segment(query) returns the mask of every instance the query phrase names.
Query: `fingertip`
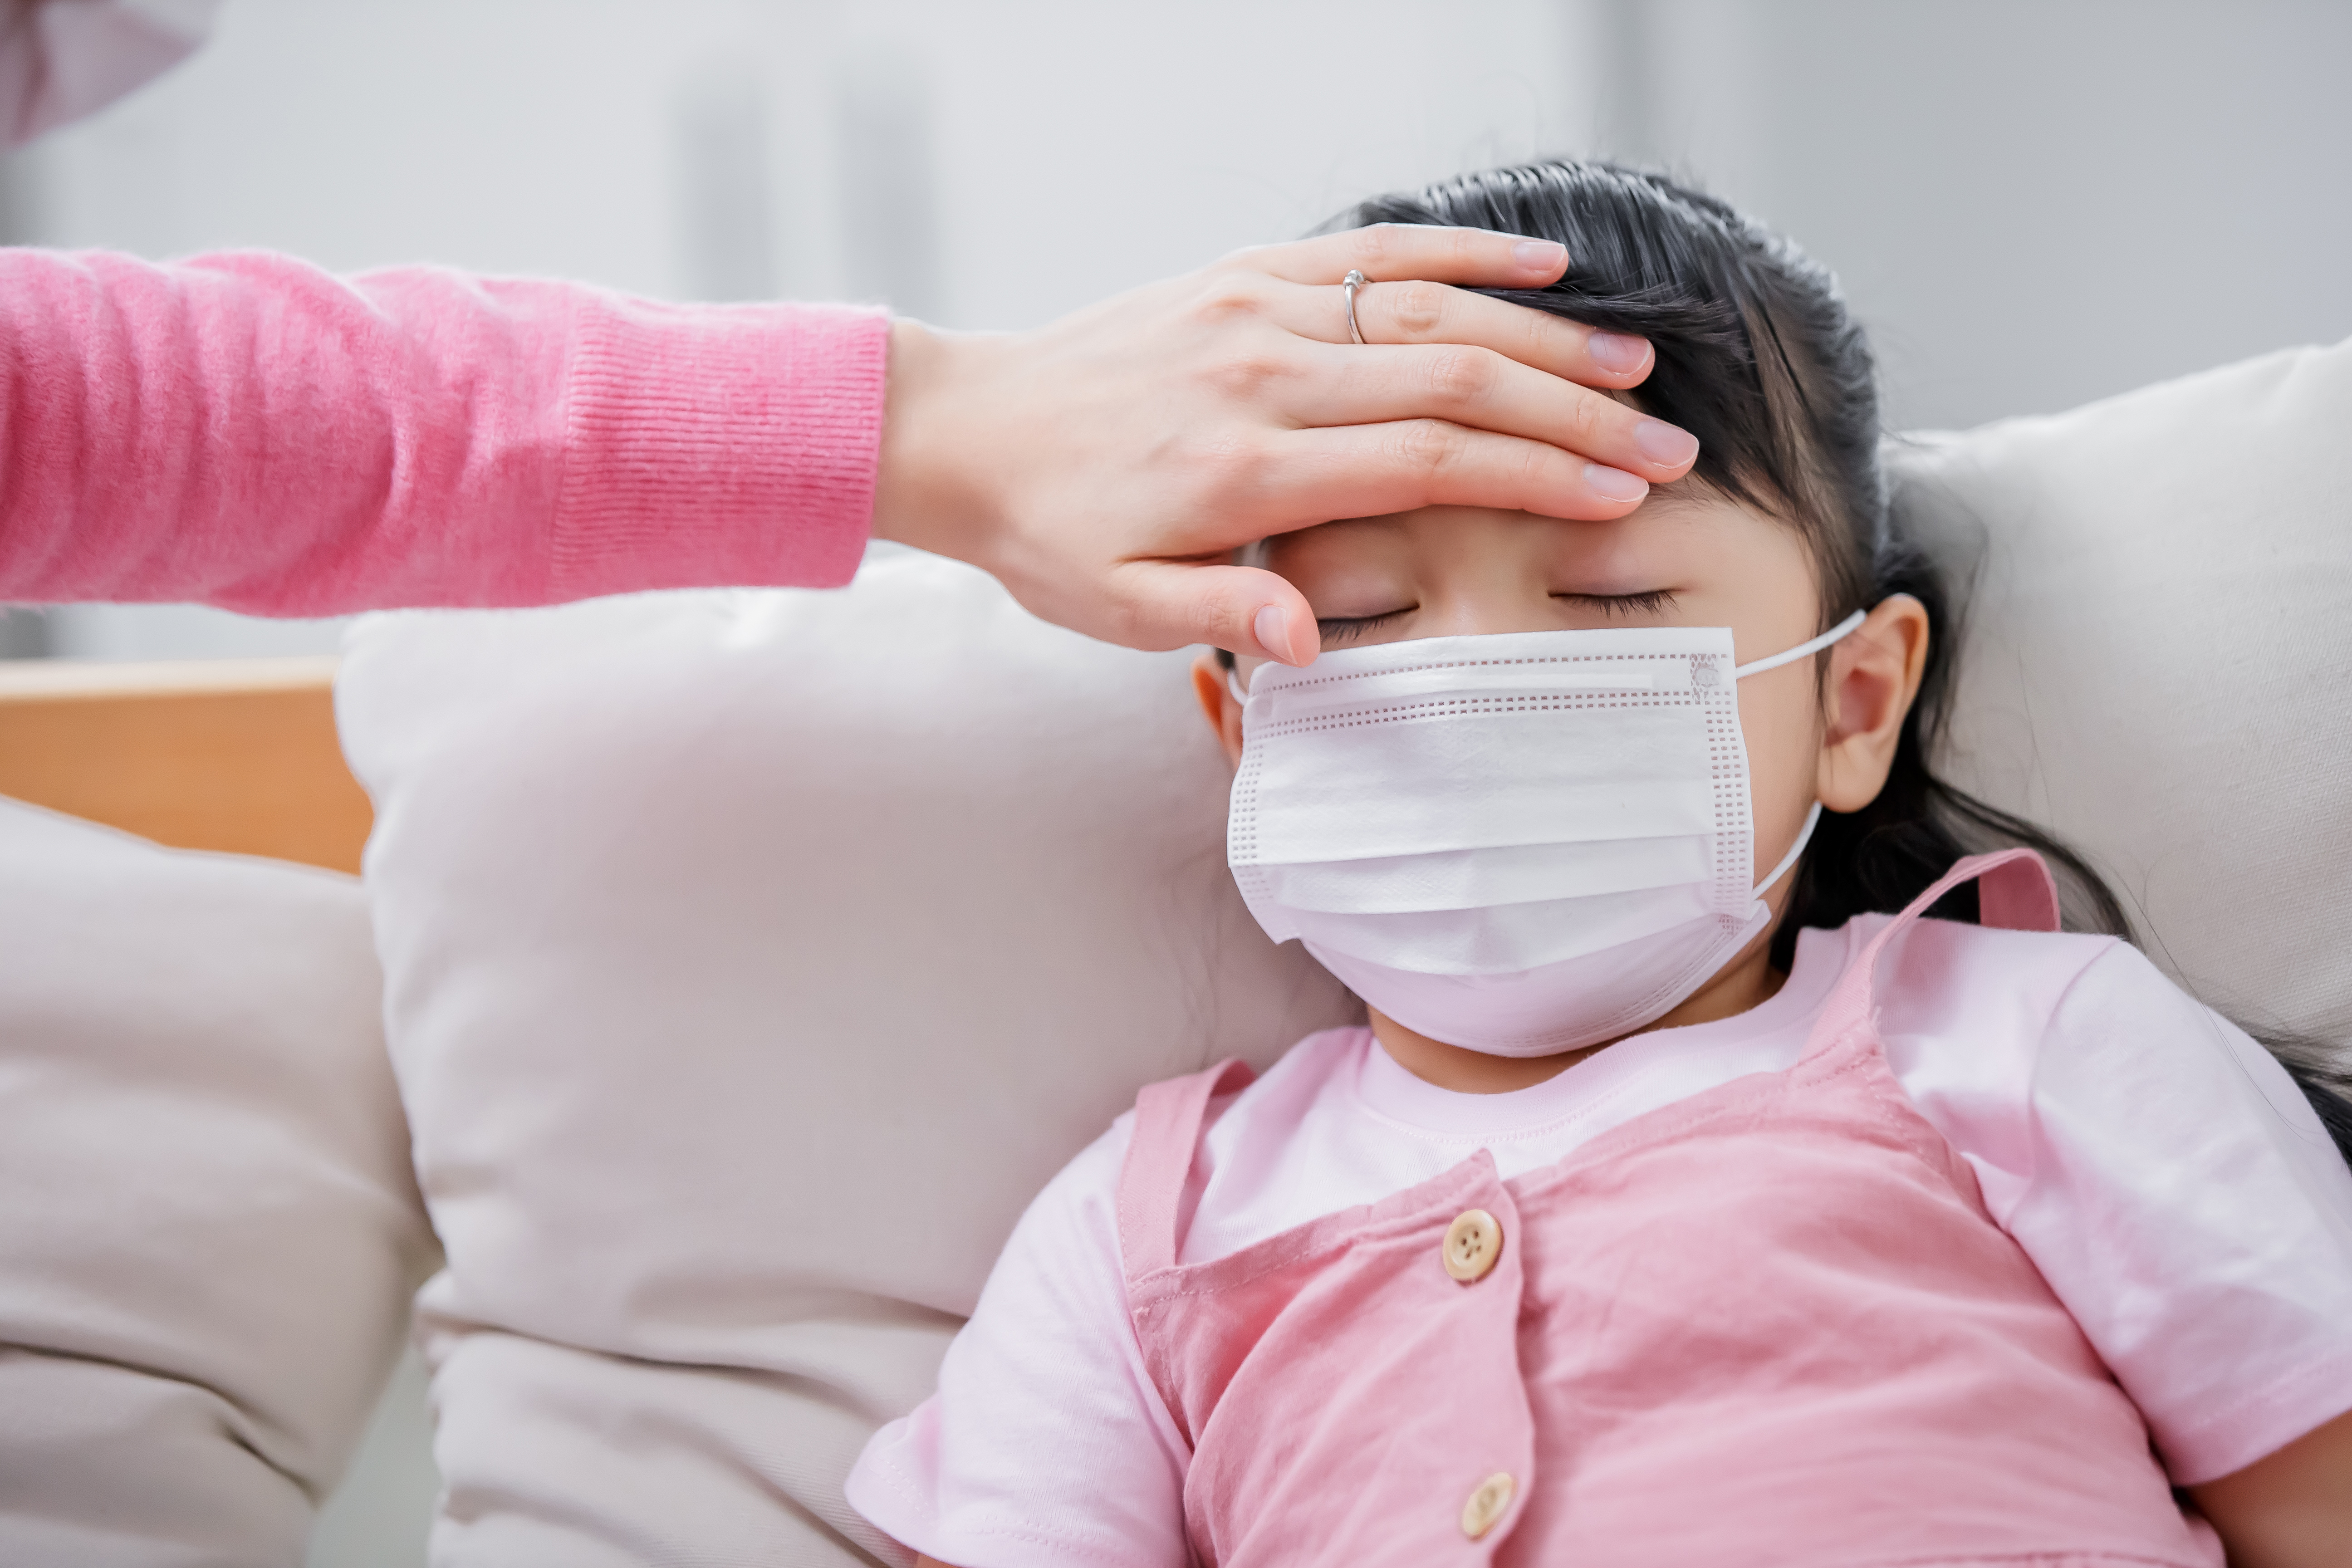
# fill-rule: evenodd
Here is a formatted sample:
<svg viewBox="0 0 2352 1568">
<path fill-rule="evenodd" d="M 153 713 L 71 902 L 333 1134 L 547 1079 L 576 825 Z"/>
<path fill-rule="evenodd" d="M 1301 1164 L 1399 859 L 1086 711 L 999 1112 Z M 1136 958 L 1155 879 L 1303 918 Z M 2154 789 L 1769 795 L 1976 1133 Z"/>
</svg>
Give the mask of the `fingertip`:
<svg viewBox="0 0 2352 1568">
<path fill-rule="evenodd" d="M 1270 604 L 1263 606 L 1256 612 L 1252 624 L 1252 631 L 1261 651 L 1269 657 L 1285 663 L 1290 662 L 1286 606 Z"/>
<path fill-rule="evenodd" d="M 1654 350 L 1648 340 L 1637 335 L 1596 330 L 1587 339 L 1586 353 L 1593 364 L 1612 377 L 1628 379 L 1634 382 L 1644 379 L 1652 367 Z"/>
<path fill-rule="evenodd" d="M 1644 479 L 1636 475 L 1601 464 L 1587 462 L 1584 472 L 1585 487 L 1591 495 L 1607 503 L 1630 507 L 1638 505 L 1647 498 L 1650 487 Z"/>
<path fill-rule="evenodd" d="M 1311 615 L 1301 616 L 1305 606 L 1297 604 L 1271 603 L 1260 606 L 1252 621 L 1252 633 L 1265 656 L 1289 666 L 1301 667 L 1313 662 L 1319 642 L 1313 630 Z"/>
<path fill-rule="evenodd" d="M 1512 246 L 1511 254 L 1514 264 L 1526 271 L 1535 282 L 1549 282 L 1559 277 L 1566 269 L 1570 255 L 1564 245 L 1555 241 L 1528 238 L 1517 241 Z"/>
<path fill-rule="evenodd" d="M 1211 645 L 1236 655 L 1298 665 L 1311 662 L 1319 638 L 1312 609 L 1292 584 L 1265 568 L 1192 562 L 1131 563 L 1125 579 L 1144 637 L 1118 639 L 1137 647 L 1167 647 L 1188 643 Z"/>
<path fill-rule="evenodd" d="M 1696 462 L 1701 447 L 1697 437 L 1683 428 L 1646 416 L 1636 423 L 1633 430 L 1634 445 L 1643 459 L 1660 471 L 1679 476 Z"/>
</svg>

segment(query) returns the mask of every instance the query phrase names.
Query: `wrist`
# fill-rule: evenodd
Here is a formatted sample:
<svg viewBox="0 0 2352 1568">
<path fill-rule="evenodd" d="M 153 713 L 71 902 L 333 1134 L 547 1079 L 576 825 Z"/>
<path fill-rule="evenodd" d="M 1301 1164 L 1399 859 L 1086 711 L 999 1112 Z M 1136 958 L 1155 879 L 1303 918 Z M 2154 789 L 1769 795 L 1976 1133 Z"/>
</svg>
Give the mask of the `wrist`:
<svg viewBox="0 0 2352 1568">
<path fill-rule="evenodd" d="M 976 391 L 984 391 L 991 337 L 942 331 L 910 320 L 896 319 L 890 324 L 884 416 L 874 494 L 871 536 L 980 564 L 998 523 L 982 440 L 975 440 L 971 426 Z"/>
</svg>

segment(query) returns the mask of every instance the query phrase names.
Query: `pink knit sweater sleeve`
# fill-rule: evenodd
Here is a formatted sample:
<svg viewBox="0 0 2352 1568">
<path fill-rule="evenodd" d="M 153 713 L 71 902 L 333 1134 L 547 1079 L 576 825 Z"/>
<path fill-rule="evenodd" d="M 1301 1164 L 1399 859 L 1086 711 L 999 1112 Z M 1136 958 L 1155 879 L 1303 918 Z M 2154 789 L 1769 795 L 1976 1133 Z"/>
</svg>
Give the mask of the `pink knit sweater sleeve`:
<svg viewBox="0 0 2352 1568">
<path fill-rule="evenodd" d="M 161 266 L 111 254 L 9 250 L 0 261 L 0 602 L 198 601 L 263 616 L 314 616 L 392 605 L 526 605 L 637 589 L 714 585 L 840 585 L 854 574 L 867 531 L 882 414 L 887 321 L 880 312 L 801 305 L 670 306 L 571 284 L 482 279 L 423 268 L 341 279 L 280 256 L 239 252 Z"/>
</svg>

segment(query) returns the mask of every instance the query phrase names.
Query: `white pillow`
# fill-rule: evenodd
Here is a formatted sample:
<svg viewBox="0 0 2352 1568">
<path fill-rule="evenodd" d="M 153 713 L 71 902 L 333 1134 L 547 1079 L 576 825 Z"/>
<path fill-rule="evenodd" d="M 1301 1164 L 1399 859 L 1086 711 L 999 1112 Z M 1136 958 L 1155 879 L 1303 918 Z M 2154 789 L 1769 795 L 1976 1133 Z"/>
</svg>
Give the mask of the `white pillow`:
<svg viewBox="0 0 2352 1568">
<path fill-rule="evenodd" d="M 352 879 L 269 861 L 177 851 L 13 802 L 0 802 L 0 1563 L 83 1567 L 300 1563 L 316 1505 L 341 1474 L 402 1341 L 409 1293 L 430 1268 L 434 1247 L 409 1173 L 406 1134 L 380 1036 L 378 982 L 363 896 Z"/>
<path fill-rule="evenodd" d="M 1923 437 L 1895 458 L 1898 503 L 1975 574 L 1948 760 L 1955 782 L 2056 832 L 2092 858 L 2123 896 L 2149 954 L 2193 992 L 2246 1020 L 2344 1040 L 2352 1023 L 2352 345 L 2285 352 L 2128 394 L 2059 416 L 2006 421 L 1962 435 Z"/>
<path fill-rule="evenodd" d="M 1034 621 L 980 573 L 914 552 L 878 551 L 846 591 L 655 595 L 526 613 L 373 617 L 352 636 L 337 699 L 347 752 L 379 807 L 366 872 L 386 974 L 390 1047 L 415 1132 L 416 1164 L 448 1261 L 420 1298 L 446 1494 L 434 1544 L 440 1563 L 849 1562 L 856 1550 L 898 1555 L 841 1501 L 841 1480 L 872 1427 L 918 1402 L 1013 1222 L 1039 1185 L 1152 1081 L 1237 1053 L 1264 1064 L 1303 1033 L 1356 1015 L 1347 995 L 1300 954 L 1268 944 L 1234 892 L 1222 858 L 1226 764 L 1195 704 L 1183 656 L 1116 650 Z"/>
</svg>

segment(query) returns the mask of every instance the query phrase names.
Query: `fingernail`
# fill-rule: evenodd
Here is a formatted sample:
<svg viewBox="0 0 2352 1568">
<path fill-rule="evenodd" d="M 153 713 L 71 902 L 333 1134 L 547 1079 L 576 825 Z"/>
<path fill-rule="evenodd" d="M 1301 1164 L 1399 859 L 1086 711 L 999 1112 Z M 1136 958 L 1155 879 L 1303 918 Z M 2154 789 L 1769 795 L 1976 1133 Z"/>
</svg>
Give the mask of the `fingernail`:
<svg viewBox="0 0 2352 1568">
<path fill-rule="evenodd" d="M 1514 260 L 1522 266 L 1551 271 L 1559 270 L 1566 265 L 1567 250 L 1564 245 L 1552 241 L 1528 239 L 1515 243 L 1512 253 Z"/>
<path fill-rule="evenodd" d="M 1254 634 L 1260 646 L 1268 655 L 1285 663 L 1294 663 L 1288 637 L 1286 614 L 1282 605 L 1269 605 L 1262 607 L 1254 619 L 1253 626 Z"/>
<path fill-rule="evenodd" d="M 1608 501 L 1639 501 L 1647 495 L 1649 488 L 1646 482 L 1638 477 L 1622 470 L 1597 464 L 1588 464 L 1585 472 L 1588 488 L 1598 497 Z"/>
<path fill-rule="evenodd" d="M 1653 418 L 1643 418 L 1634 430 L 1634 443 L 1645 458 L 1663 467 L 1677 467 L 1694 460 L 1700 447 L 1696 437 L 1676 426 Z"/>
<path fill-rule="evenodd" d="M 1630 374 L 1643 368 L 1649 358 L 1650 349 L 1646 340 L 1633 335 L 1595 331 L 1588 341 L 1588 356 L 1603 370 L 1615 374 Z"/>
</svg>

